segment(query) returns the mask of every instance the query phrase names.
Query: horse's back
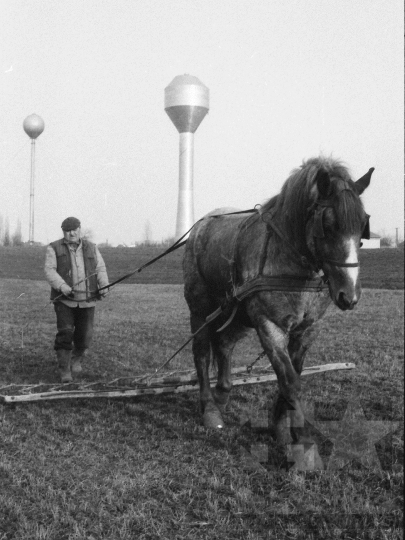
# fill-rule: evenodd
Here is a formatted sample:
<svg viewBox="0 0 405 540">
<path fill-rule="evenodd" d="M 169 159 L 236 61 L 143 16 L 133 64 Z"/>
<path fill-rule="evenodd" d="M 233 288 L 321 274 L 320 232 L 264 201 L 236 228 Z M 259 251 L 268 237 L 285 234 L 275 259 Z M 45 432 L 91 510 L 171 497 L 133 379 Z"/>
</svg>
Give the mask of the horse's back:
<svg viewBox="0 0 405 540">
<path fill-rule="evenodd" d="M 246 214 L 229 215 L 230 213 L 239 211 L 238 209 L 226 207 L 216 209 L 208 213 L 196 224 L 191 232 L 186 244 L 183 266 L 184 281 L 186 290 L 197 286 L 202 283 L 212 290 L 224 290 L 231 286 L 231 266 L 234 255 L 235 240 L 242 220 L 246 218 Z"/>
<path fill-rule="evenodd" d="M 240 212 L 241 210 L 242 209 L 231 207 L 221 207 L 211 211 L 204 216 L 203 219 L 217 215 L 231 214 L 236 212 Z"/>
</svg>

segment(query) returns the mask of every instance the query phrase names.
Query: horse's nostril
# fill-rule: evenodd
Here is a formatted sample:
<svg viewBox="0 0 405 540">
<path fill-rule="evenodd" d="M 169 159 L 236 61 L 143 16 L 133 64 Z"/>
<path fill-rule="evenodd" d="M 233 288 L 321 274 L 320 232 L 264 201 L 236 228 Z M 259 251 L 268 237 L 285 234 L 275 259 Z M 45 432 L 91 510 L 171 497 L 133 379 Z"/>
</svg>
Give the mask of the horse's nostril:
<svg viewBox="0 0 405 540">
<path fill-rule="evenodd" d="M 340 306 L 346 309 L 353 309 L 353 308 L 357 302 L 357 300 L 355 299 L 349 299 L 344 292 L 340 292 L 338 298 L 338 302 Z"/>
</svg>

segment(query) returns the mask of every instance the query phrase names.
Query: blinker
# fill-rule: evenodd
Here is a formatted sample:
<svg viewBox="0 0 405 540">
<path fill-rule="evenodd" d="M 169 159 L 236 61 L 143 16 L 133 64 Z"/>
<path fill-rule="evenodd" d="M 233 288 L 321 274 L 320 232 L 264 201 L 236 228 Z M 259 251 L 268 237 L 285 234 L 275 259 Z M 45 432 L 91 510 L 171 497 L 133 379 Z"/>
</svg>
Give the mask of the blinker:
<svg viewBox="0 0 405 540">
<path fill-rule="evenodd" d="M 370 215 L 366 214 L 366 222 L 363 229 L 361 237 L 363 239 L 370 239 L 370 224 L 369 219 L 370 221 Z"/>
<path fill-rule="evenodd" d="M 314 216 L 314 221 L 313 236 L 317 238 L 323 238 L 325 237 L 323 225 L 323 216 L 326 206 L 321 205 L 318 201 L 318 203 L 315 209 Z"/>
<path fill-rule="evenodd" d="M 314 214 L 314 219 L 313 236 L 316 238 L 324 238 L 325 236 L 323 225 L 323 216 L 325 208 L 330 205 L 325 202 L 323 205 L 321 201 L 318 201 Z M 366 214 L 365 224 L 363 228 L 361 238 L 364 239 L 370 239 L 370 224 L 369 220 L 371 215 Z"/>
</svg>

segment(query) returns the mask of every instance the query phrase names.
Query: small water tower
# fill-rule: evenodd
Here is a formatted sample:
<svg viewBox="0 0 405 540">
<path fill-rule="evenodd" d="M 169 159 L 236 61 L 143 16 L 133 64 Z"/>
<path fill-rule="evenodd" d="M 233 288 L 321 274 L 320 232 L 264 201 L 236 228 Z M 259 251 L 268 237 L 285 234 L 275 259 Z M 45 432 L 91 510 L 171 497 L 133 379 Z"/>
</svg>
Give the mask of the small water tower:
<svg viewBox="0 0 405 540">
<path fill-rule="evenodd" d="M 35 114 L 31 114 L 23 121 L 23 129 L 31 139 L 31 167 L 30 190 L 30 208 L 29 231 L 29 242 L 32 246 L 34 242 L 34 191 L 35 169 L 35 141 L 37 138 L 44 130 L 45 125 L 43 119 L 39 116 Z"/>
<path fill-rule="evenodd" d="M 165 89 L 165 110 L 180 134 L 179 151 L 179 185 L 176 230 L 175 237 L 178 238 L 184 235 L 194 224 L 193 178 L 194 142 L 194 134 L 207 113 L 209 109 L 209 89 L 196 77 L 186 74 L 177 76 L 172 81 Z"/>
</svg>

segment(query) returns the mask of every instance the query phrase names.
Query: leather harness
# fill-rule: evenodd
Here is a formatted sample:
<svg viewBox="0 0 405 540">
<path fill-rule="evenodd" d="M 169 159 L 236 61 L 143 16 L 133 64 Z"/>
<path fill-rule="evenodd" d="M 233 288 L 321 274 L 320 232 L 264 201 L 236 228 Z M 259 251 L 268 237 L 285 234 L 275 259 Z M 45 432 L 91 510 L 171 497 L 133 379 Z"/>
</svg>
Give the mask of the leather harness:
<svg viewBox="0 0 405 540">
<path fill-rule="evenodd" d="M 303 292 L 304 291 L 319 292 L 329 287 L 321 275 L 317 278 L 309 278 L 305 276 L 267 276 L 263 274 L 267 256 L 267 250 L 270 239 L 272 235 L 272 230 L 280 235 L 278 228 L 275 230 L 273 220 L 262 220 L 267 224 L 266 233 L 262 244 L 257 275 L 253 278 L 245 281 L 241 284 L 237 284 L 237 278 L 236 259 L 238 246 L 242 230 L 246 230 L 249 225 L 249 221 L 255 219 L 258 215 L 263 219 L 264 214 L 260 214 L 255 210 L 256 213 L 243 220 L 239 225 L 233 241 L 233 255 L 230 269 L 231 273 L 233 286 L 232 297 L 240 302 L 255 292 L 266 291 Z M 302 264 L 304 257 L 293 247 L 295 258 L 299 257 Z M 286 240 L 281 235 L 282 240 Z M 291 244 L 287 244 L 292 248 Z"/>
</svg>

